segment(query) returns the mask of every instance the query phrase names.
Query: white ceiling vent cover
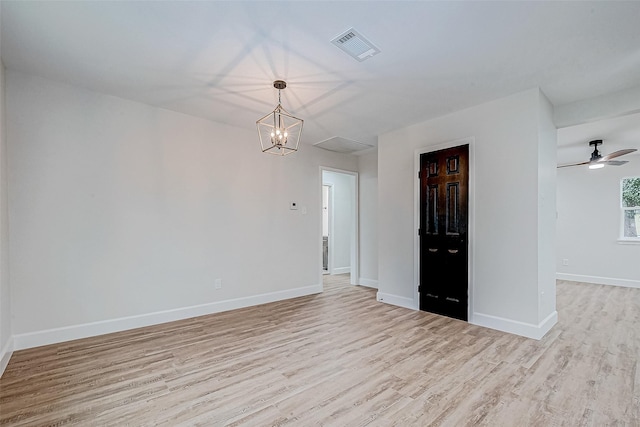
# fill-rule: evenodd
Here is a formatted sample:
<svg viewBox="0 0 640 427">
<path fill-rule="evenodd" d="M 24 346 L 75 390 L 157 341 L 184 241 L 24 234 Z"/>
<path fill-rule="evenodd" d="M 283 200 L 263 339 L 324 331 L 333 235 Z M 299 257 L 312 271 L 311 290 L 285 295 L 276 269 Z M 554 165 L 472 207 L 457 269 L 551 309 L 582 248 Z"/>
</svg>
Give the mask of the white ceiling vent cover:
<svg viewBox="0 0 640 427">
<path fill-rule="evenodd" d="M 361 34 L 351 27 L 350 29 L 336 36 L 331 42 L 338 47 L 357 60 L 361 62 L 381 52 L 379 48 L 378 48 Z"/>
</svg>

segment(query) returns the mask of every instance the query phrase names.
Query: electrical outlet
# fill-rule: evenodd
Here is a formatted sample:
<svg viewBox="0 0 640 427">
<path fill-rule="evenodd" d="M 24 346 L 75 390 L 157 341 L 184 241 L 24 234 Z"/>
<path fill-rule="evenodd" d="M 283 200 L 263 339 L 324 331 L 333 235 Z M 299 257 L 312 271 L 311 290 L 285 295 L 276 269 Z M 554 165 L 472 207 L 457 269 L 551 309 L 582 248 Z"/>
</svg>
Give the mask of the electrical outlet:
<svg viewBox="0 0 640 427">
<path fill-rule="evenodd" d="M 222 285 L 222 280 L 220 279 L 215 279 L 214 284 L 215 289 L 221 289 Z"/>
<path fill-rule="evenodd" d="M 567 259 L 563 259 L 562 261 L 562 265 L 564 266 L 568 266 L 569 264 L 569 260 Z"/>
</svg>

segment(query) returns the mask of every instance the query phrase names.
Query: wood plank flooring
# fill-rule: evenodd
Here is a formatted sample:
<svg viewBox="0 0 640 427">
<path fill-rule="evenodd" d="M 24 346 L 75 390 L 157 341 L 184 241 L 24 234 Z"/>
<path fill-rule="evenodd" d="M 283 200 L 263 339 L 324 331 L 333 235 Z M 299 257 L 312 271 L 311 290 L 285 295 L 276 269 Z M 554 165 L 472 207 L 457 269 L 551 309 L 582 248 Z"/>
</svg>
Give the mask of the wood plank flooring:
<svg viewBox="0 0 640 427">
<path fill-rule="evenodd" d="M 471 325 L 464 322 L 375 302 L 375 290 L 348 285 L 348 275 L 327 277 L 323 294 L 97 337 L 15 352 L 0 382 L 0 425 L 23 426 L 259 426 L 284 425 L 389 426 L 466 425 L 517 426 L 640 425 L 640 290 L 558 281 L 559 322 L 540 342 Z"/>
</svg>

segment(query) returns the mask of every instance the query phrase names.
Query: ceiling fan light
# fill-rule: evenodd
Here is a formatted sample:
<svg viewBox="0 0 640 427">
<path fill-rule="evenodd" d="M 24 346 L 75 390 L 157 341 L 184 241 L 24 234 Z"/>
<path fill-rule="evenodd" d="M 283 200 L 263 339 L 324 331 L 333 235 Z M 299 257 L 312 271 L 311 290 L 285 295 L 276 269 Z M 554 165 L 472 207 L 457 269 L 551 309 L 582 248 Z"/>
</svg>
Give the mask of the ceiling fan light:
<svg viewBox="0 0 640 427">
<path fill-rule="evenodd" d="M 593 163 L 589 165 L 589 169 L 599 169 L 604 167 L 606 165 L 603 163 Z"/>
</svg>

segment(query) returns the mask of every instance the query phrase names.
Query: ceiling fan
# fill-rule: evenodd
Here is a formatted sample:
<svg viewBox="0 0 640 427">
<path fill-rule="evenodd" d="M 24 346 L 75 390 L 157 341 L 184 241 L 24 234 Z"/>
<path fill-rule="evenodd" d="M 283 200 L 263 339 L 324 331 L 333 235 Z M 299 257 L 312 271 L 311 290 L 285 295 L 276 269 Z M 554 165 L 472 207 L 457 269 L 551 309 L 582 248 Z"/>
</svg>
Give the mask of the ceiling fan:
<svg viewBox="0 0 640 427">
<path fill-rule="evenodd" d="M 559 168 L 582 165 L 588 164 L 590 169 L 595 169 L 604 167 L 606 165 L 619 166 L 629 162 L 628 161 L 612 160 L 611 159 L 615 158 L 637 151 L 637 149 L 623 149 L 604 156 L 599 152 L 597 147 L 604 142 L 601 140 L 594 140 L 589 142 L 589 146 L 594 146 L 594 150 L 589 161 L 560 165 L 557 167 Z"/>
</svg>

